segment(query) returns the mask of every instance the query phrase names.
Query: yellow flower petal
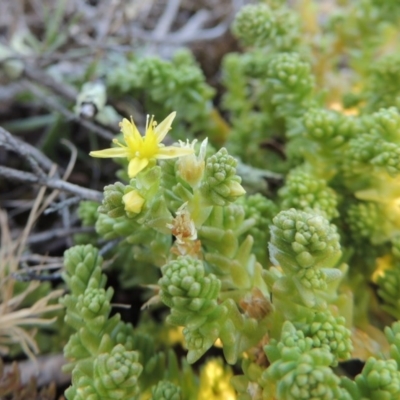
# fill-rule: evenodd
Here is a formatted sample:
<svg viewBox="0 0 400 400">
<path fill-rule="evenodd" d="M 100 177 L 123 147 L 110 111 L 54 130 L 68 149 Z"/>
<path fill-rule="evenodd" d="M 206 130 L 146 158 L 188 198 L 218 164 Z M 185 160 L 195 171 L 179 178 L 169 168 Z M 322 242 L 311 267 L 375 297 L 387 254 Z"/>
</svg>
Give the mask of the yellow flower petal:
<svg viewBox="0 0 400 400">
<path fill-rule="evenodd" d="M 173 112 L 167 116 L 160 124 L 156 126 L 155 131 L 157 138 L 158 143 L 159 143 L 164 139 L 171 127 L 173 121 L 176 115 L 176 112 Z"/>
<path fill-rule="evenodd" d="M 153 121 L 153 117 L 147 121 L 145 135 L 141 136 L 134 122 L 127 119 L 123 119 L 120 125 L 124 138 L 124 144 L 115 139 L 113 141 L 120 148 L 112 148 L 99 151 L 93 151 L 89 154 L 94 157 L 110 158 L 119 157 L 125 157 L 129 160 L 128 173 L 130 179 L 134 177 L 148 165 L 151 160 L 160 159 L 165 159 L 185 156 L 193 153 L 193 149 L 177 147 L 165 147 L 161 142 L 167 134 L 176 115 L 176 112 L 172 112 L 157 126 Z"/>
<path fill-rule="evenodd" d="M 167 146 L 169 147 L 163 147 L 159 148 L 158 154 L 156 156 L 157 159 L 167 159 L 172 158 L 189 155 L 194 153 L 194 150 L 191 148 L 186 148 L 171 146 Z"/>
<path fill-rule="evenodd" d="M 128 154 L 128 149 L 125 147 L 119 147 L 115 148 L 110 148 L 102 150 L 95 151 L 91 151 L 89 154 L 90 156 L 100 158 L 114 158 L 127 157 L 129 153 Z"/>
<path fill-rule="evenodd" d="M 133 121 L 133 118 L 130 122 L 128 119 L 124 118 L 120 124 L 121 130 L 123 134 L 125 142 L 131 151 L 136 151 L 139 149 L 140 145 L 143 141 L 143 139 Z"/>
<path fill-rule="evenodd" d="M 128 171 L 128 177 L 133 178 L 148 165 L 149 161 L 147 158 L 134 158 L 129 162 Z"/>
<path fill-rule="evenodd" d="M 129 192 L 122 197 L 122 199 L 125 205 L 125 210 L 128 212 L 139 214 L 140 213 L 142 208 L 145 201 L 145 199 L 135 190 Z"/>
</svg>

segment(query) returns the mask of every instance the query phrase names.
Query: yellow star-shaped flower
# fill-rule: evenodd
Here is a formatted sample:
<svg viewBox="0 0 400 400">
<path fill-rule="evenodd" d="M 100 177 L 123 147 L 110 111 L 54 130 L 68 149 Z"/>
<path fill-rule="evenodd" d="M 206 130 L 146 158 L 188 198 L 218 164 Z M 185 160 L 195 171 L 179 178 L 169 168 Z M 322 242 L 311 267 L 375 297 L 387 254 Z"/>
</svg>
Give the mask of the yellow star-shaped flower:
<svg viewBox="0 0 400 400">
<path fill-rule="evenodd" d="M 118 147 L 95 151 L 90 152 L 90 156 L 102 158 L 122 158 L 126 157 L 129 161 L 128 172 L 129 177 L 133 178 L 148 165 L 150 160 L 155 159 L 166 159 L 184 156 L 193 153 L 193 149 L 171 146 L 165 146 L 161 143 L 171 128 L 172 122 L 176 115 L 176 111 L 169 115 L 158 125 L 152 118 L 147 120 L 146 128 L 146 132 L 144 137 L 140 134 L 132 119 L 130 121 L 124 118 L 120 125 L 124 138 L 125 144 L 121 143 L 116 139 L 112 140 Z"/>
</svg>

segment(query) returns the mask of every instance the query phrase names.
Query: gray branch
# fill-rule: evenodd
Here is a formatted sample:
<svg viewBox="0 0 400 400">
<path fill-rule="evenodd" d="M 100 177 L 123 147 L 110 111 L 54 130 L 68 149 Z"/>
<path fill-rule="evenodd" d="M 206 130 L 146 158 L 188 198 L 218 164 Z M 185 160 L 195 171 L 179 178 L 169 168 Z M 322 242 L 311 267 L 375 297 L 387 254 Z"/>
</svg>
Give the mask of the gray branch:
<svg viewBox="0 0 400 400">
<path fill-rule="evenodd" d="M 31 145 L 10 134 L 8 131 L 1 127 L 0 128 L 0 146 L 2 145 L 8 150 L 14 151 L 21 155 L 28 154 L 35 159 L 38 164 L 43 168 L 48 171 L 49 171 L 54 163 L 38 149 Z"/>
<path fill-rule="evenodd" d="M 25 183 L 38 184 L 49 188 L 58 190 L 70 193 L 80 197 L 84 199 L 96 201 L 101 202 L 103 198 L 103 193 L 95 190 L 84 188 L 80 186 L 64 181 L 58 178 L 37 176 L 31 173 L 14 169 L 8 167 L 0 166 L 0 175 L 7 179 L 20 181 Z"/>
<path fill-rule="evenodd" d="M 67 228 L 63 228 L 53 229 L 52 230 L 30 235 L 30 236 L 27 240 L 27 244 L 34 244 L 42 242 L 45 242 L 49 240 L 53 240 L 56 238 L 64 238 L 68 236 L 80 233 L 91 233 L 95 232 L 94 227 L 72 227 Z"/>
</svg>

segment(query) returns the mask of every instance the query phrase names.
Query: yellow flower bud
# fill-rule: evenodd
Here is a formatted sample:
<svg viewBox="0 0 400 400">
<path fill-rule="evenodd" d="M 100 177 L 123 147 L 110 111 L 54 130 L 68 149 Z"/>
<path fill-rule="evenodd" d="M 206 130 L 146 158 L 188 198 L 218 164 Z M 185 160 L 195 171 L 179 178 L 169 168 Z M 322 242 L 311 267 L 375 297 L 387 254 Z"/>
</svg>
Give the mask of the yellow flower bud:
<svg viewBox="0 0 400 400">
<path fill-rule="evenodd" d="M 125 205 L 125 211 L 133 213 L 138 214 L 140 213 L 142 208 L 145 201 L 145 200 L 136 190 L 132 190 L 123 196 L 122 199 Z"/>
</svg>

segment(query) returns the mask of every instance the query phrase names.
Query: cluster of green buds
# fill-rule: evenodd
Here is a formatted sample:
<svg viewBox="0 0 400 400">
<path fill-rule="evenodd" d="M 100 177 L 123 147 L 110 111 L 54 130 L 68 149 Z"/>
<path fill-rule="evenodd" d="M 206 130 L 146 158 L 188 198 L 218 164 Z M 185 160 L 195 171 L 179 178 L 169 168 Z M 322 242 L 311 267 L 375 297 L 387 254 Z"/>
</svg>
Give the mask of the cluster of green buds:
<svg viewBox="0 0 400 400">
<path fill-rule="evenodd" d="M 322 347 L 314 347 L 314 342 L 311 338 L 304 336 L 303 332 L 296 330 L 294 326 L 287 320 L 283 327 L 280 341 L 273 340 L 269 345 L 265 346 L 265 351 L 271 364 L 263 373 L 260 380 L 260 384 L 263 389 L 263 395 L 262 399 L 269 400 L 275 399 L 282 400 L 295 400 L 302 399 L 306 400 L 311 398 L 332 400 L 336 399 L 347 400 L 352 399 L 349 393 L 341 386 L 339 377 L 333 371 L 330 367 L 334 362 L 334 356 L 328 351 Z"/>
<path fill-rule="evenodd" d="M 273 220 L 271 230 L 270 253 L 272 262 L 281 268 L 284 274 L 281 278 L 276 278 L 274 293 L 279 298 L 290 292 L 293 301 L 298 301 L 308 307 L 317 307 L 323 304 L 322 298 L 328 299 L 332 294 L 329 287 L 343 275 L 339 268 L 334 268 L 341 255 L 339 237 L 336 227 L 328 222 L 322 215 L 291 209 L 279 213 Z M 287 304 L 287 299 L 282 299 Z M 297 293 L 298 297 L 293 294 Z"/>
<path fill-rule="evenodd" d="M 175 140 L 185 140 L 189 137 L 194 138 L 197 133 L 207 132 L 210 137 L 222 143 L 227 129 L 226 123 L 220 116 L 217 109 L 213 108 L 212 100 L 215 94 L 215 89 L 208 83 L 205 75 L 192 53 L 187 49 L 178 49 L 168 60 L 153 55 L 143 57 L 136 55 L 131 57 L 127 60 L 119 60 L 114 67 L 107 72 L 107 85 L 113 92 L 122 95 L 129 94 L 140 100 L 145 109 L 151 109 L 157 115 L 165 115 L 172 110 L 176 110 L 178 114 L 174 128 L 173 136 Z M 194 134 L 194 136 L 188 136 L 188 131 Z"/>
<path fill-rule="evenodd" d="M 294 208 L 306 211 L 313 211 L 325 216 L 329 220 L 331 220 L 339 215 L 337 210 L 338 202 L 338 197 L 334 190 L 328 186 L 326 180 L 317 178 L 304 168 L 297 168 L 291 170 L 286 179 L 285 185 L 279 192 L 279 194 L 282 199 L 282 209 Z"/>
<path fill-rule="evenodd" d="M 263 47 L 271 48 L 276 51 L 285 51 L 292 50 L 298 45 L 300 32 L 300 24 L 297 14 L 287 7 L 282 4 L 275 8 L 273 4 L 256 4 L 243 7 L 237 15 L 232 28 L 233 32 L 246 46 Z"/>
<path fill-rule="evenodd" d="M 139 391 L 138 380 L 143 368 L 139 361 L 139 354 L 133 350 L 132 326 L 122 323 L 118 314 L 110 318 L 111 308 L 110 300 L 113 294 L 113 289 L 104 290 L 106 279 L 101 270 L 102 259 L 95 248 L 88 246 L 76 246 L 68 250 L 65 254 L 65 271 L 63 276 L 69 287 L 71 292 L 62 298 L 62 302 L 67 308 L 65 322 L 75 330 L 64 349 L 65 357 L 72 362 L 66 365 L 65 370 L 72 371 L 72 386 L 65 391 L 67 399 L 82 400 L 89 398 L 96 400 L 108 398 L 133 398 Z"/>
<path fill-rule="evenodd" d="M 163 302 L 171 308 L 171 313 L 168 318 L 169 322 L 175 325 L 185 326 L 184 333 L 189 351 L 188 360 L 192 362 L 198 359 L 207 350 L 212 346 L 220 334 L 220 323 L 226 315 L 226 309 L 218 305 L 217 299 L 219 294 L 221 283 L 213 274 L 206 275 L 202 261 L 193 259 L 189 257 L 180 257 L 176 260 L 170 262 L 162 268 L 163 276 L 159 282 L 161 290 L 160 295 Z"/>
</svg>

